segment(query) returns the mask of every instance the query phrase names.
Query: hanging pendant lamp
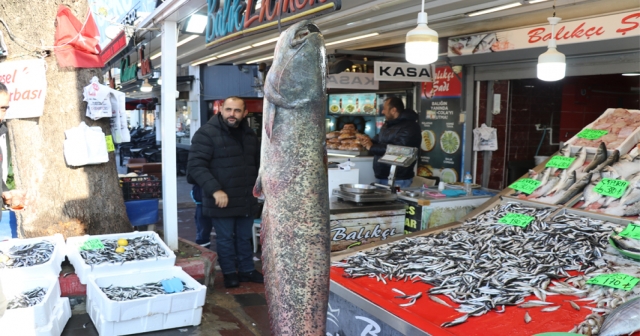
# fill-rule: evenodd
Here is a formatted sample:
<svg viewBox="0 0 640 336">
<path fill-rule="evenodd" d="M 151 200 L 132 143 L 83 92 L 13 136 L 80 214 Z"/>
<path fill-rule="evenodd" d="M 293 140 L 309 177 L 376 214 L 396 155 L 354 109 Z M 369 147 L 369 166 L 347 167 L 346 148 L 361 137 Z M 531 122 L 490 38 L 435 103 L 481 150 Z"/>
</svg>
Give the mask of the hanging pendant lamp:
<svg viewBox="0 0 640 336">
<path fill-rule="evenodd" d="M 547 81 L 556 81 L 564 78 L 566 70 L 566 59 L 565 55 L 557 51 L 556 47 L 557 47 L 555 36 L 555 25 L 561 21 L 561 18 L 553 16 L 555 17 L 549 17 L 548 20 L 552 27 L 551 39 L 549 40 L 548 49 L 545 53 L 541 54 L 538 59 L 537 70 L 537 76 L 540 80 Z"/>
<path fill-rule="evenodd" d="M 427 13 L 424 12 L 424 0 L 422 2 L 422 11 L 418 14 L 417 27 L 406 34 L 405 55 L 407 62 L 419 65 L 424 65 L 434 63 L 438 57 L 438 33 L 427 26 Z"/>
</svg>

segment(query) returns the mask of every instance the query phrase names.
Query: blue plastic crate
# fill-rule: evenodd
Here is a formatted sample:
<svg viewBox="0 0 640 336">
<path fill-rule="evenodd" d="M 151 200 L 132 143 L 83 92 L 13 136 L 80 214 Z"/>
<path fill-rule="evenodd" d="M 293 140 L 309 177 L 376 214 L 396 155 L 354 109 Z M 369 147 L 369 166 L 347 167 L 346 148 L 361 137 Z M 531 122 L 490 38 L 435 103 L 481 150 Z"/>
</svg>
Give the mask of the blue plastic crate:
<svg viewBox="0 0 640 336">
<path fill-rule="evenodd" d="M 4 210 L 6 211 L 2 211 L 2 218 L 0 221 L 0 241 L 1 241 L 13 238 L 17 238 L 17 223 L 14 211 Z"/>
<path fill-rule="evenodd" d="M 158 222 L 158 211 L 159 199 L 150 199 L 148 200 L 141 200 L 129 201 L 125 202 L 126 210 L 130 221 L 132 226 L 137 226 L 154 224 Z"/>
</svg>

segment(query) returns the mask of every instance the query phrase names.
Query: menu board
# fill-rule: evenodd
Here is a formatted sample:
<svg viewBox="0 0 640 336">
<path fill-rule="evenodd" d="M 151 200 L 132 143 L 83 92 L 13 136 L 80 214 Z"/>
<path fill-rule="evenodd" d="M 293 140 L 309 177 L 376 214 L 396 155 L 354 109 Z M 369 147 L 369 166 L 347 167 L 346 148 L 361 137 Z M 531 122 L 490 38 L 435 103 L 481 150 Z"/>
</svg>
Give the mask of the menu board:
<svg viewBox="0 0 640 336">
<path fill-rule="evenodd" d="M 369 115 L 373 116 L 377 115 L 376 107 L 378 103 L 377 100 L 377 95 L 374 93 L 356 93 L 352 94 L 329 94 L 328 104 L 329 114 L 350 115 L 358 114 L 359 115 Z"/>
<path fill-rule="evenodd" d="M 464 121 L 461 117 L 461 101 L 460 96 L 461 92 L 458 78 L 452 73 L 450 67 L 438 67 L 436 71 L 436 81 L 432 84 L 435 89 L 429 90 L 422 90 L 420 111 L 419 115 L 422 139 L 418 163 L 418 176 L 430 177 L 437 176 L 443 181 L 449 183 L 460 181 L 464 174 L 462 170 L 464 141 Z"/>
</svg>

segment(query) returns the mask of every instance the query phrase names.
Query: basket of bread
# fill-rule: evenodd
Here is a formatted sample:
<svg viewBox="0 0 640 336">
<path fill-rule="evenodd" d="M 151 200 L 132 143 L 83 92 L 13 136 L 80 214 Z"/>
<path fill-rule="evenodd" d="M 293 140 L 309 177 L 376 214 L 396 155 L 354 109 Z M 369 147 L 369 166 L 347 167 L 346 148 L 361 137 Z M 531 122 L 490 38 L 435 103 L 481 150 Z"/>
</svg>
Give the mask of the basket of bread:
<svg viewBox="0 0 640 336">
<path fill-rule="evenodd" d="M 354 124 L 346 124 L 341 131 L 336 131 L 327 133 L 326 138 L 327 149 L 330 150 L 358 151 L 359 152 L 366 150 L 366 145 L 372 141 L 366 134 L 358 133 Z"/>
</svg>

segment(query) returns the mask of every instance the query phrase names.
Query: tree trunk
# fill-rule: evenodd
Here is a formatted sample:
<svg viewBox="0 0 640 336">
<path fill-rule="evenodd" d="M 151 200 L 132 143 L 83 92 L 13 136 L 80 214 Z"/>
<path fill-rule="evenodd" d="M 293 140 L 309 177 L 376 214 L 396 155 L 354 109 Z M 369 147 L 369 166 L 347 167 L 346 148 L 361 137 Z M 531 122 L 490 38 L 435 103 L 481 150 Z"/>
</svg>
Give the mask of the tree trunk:
<svg viewBox="0 0 640 336">
<path fill-rule="evenodd" d="M 66 237 L 88 234 L 100 234 L 132 231 L 127 215 L 115 167 L 115 153 L 109 153 L 109 163 L 74 168 L 67 165 L 63 153 L 64 131 L 77 126 L 83 121 L 90 126 L 100 126 L 105 134 L 110 134 L 109 119 L 94 121 L 85 117 L 86 105 L 83 101 L 82 90 L 94 75 L 102 79 L 100 69 L 59 68 L 53 52 L 45 58 L 47 67 L 46 75 L 48 84 L 43 116 L 37 118 L 8 120 L 9 137 L 16 184 L 16 188 L 28 191 L 33 197 L 32 203 L 24 211 L 16 213 L 18 221 L 18 233 L 20 237 L 35 237 L 61 233 Z M 56 26 L 56 15 L 59 4 L 67 5 L 81 22 L 85 20 L 88 10 L 88 0 L 1 0 L 0 5 L 0 14 L 18 40 L 13 42 L 2 25 L 9 51 L 9 57 L 6 61 L 35 58 L 36 48 L 30 45 L 53 46 Z"/>
</svg>

